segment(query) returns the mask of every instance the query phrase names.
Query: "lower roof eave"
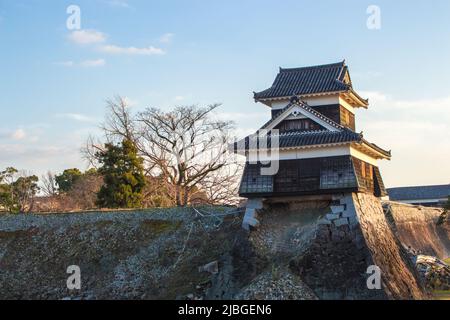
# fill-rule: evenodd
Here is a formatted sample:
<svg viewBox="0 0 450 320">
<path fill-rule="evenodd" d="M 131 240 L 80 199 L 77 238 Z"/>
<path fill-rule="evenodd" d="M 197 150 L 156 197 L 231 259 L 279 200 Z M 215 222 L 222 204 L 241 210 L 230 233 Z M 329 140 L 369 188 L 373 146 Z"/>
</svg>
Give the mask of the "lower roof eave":
<svg viewBox="0 0 450 320">
<path fill-rule="evenodd" d="M 274 150 L 285 151 L 300 150 L 307 149 L 322 148 L 340 146 L 346 146 L 344 145 L 350 146 L 352 142 L 336 142 L 338 143 L 318 144 L 312 145 L 298 146 L 286 147 L 270 149 L 255 148 L 243 150 L 238 150 L 234 149 L 232 153 L 244 155 L 248 152 L 264 151 L 266 152 Z"/>
<path fill-rule="evenodd" d="M 391 151 L 387 151 L 367 141 L 364 140 L 360 142 L 356 142 L 352 143 L 352 146 L 355 147 L 361 151 L 367 153 L 377 159 L 382 159 L 391 160 Z"/>
</svg>

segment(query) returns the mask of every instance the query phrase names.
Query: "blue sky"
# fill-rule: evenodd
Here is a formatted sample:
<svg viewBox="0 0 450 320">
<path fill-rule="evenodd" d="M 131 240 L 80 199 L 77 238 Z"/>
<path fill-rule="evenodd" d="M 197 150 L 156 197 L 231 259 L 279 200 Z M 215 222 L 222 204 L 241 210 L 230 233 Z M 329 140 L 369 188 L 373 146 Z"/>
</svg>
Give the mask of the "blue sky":
<svg viewBox="0 0 450 320">
<path fill-rule="evenodd" d="M 119 94 L 128 98 L 134 110 L 138 111 L 148 106 L 167 109 L 174 105 L 222 103 L 219 116 L 235 120 L 242 134 L 256 129 L 270 117 L 268 108 L 252 101 L 252 91 L 260 91 L 270 86 L 280 66 L 291 67 L 336 62 L 346 58 L 355 88 L 372 102 L 368 110 L 359 110 L 357 114 L 357 130 L 364 132 L 366 138 L 393 151 L 393 161 L 382 163 L 381 170 L 388 186 L 443 183 L 450 182 L 450 38 L 450 1 L 365 1 L 361 0 L 331 1 L 139 1 L 135 0 L 35 1 L 0 0 L 0 106 L 2 121 L 0 127 L 0 168 L 12 165 L 39 174 L 49 170 L 57 172 L 69 167 L 85 168 L 79 150 L 89 133 L 98 134 L 98 124 L 103 120 L 105 99 Z M 81 29 L 76 32 L 66 29 L 67 7 L 73 4 L 81 8 Z M 378 5 L 381 11 L 381 30 L 369 30 L 365 24 L 369 16 L 366 12 L 368 5 Z"/>
</svg>

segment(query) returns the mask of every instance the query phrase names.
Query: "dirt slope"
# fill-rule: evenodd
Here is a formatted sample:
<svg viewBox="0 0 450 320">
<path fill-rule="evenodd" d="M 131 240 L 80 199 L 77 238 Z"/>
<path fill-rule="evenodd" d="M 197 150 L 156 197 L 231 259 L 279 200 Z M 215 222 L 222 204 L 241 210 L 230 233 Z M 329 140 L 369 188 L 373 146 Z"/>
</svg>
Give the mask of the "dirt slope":
<svg viewBox="0 0 450 320">
<path fill-rule="evenodd" d="M 404 245 L 411 248 L 415 252 L 426 255 L 435 256 L 442 260 L 450 257 L 450 221 L 447 219 L 438 224 L 439 219 L 443 212 L 443 209 L 416 206 L 394 202 L 385 202 L 384 205 L 386 213 L 395 230 L 397 236 Z"/>
</svg>

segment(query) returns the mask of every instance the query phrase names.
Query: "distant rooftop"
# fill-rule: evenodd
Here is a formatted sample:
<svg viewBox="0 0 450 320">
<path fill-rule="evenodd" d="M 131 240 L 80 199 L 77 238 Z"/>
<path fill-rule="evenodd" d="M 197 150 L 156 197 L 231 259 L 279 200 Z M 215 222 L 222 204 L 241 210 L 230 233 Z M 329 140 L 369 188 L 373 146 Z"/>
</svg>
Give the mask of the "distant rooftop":
<svg viewBox="0 0 450 320">
<path fill-rule="evenodd" d="M 279 97 L 290 97 L 294 95 L 304 95 L 322 93 L 339 92 L 352 90 L 352 85 L 347 67 L 344 61 L 337 63 L 297 68 L 281 68 L 272 85 L 269 89 L 254 93 L 255 100 Z"/>
<path fill-rule="evenodd" d="M 445 185 L 416 186 L 407 187 L 387 188 L 390 200 L 396 201 L 397 200 L 410 200 L 433 199 L 442 199 L 447 198 L 450 194 L 450 183 Z"/>
</svg>

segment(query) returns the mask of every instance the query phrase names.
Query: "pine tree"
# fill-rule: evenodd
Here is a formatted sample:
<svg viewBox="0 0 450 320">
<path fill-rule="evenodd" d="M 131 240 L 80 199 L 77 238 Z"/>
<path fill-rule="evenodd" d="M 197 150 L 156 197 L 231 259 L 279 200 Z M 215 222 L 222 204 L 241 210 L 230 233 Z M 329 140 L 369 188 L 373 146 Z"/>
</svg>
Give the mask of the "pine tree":
<svg viewBox="0 0 450 320">
<path fill-rule="evenodd" d="M 131 140 L 124 139 L 121 145 L 116 145 L 109 143 L 105 145 L 105 150 L 97 153 L 98 162 L 102 165 L 98 171 L 104 178 L 104 184 L 101 188 L 97 196 L 97 206 L 105 208 L 137 208 L 142 206 L 142 193 L 145 186 L 145 177 L 143 171 L 143 159 L 138 156 L 136 147 Z"/>
</svg>

